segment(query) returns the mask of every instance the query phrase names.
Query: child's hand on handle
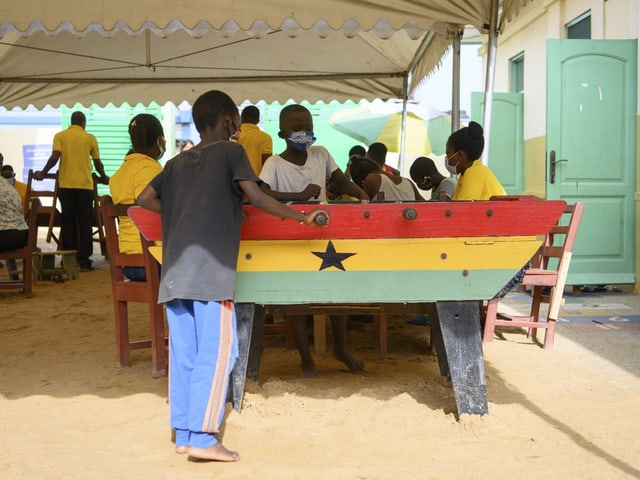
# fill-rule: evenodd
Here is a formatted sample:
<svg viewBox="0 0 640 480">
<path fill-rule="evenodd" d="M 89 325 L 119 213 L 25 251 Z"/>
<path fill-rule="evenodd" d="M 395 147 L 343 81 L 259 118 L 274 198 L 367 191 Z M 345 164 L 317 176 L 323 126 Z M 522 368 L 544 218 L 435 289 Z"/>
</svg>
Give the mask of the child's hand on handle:
<svg viewBox="0 0 640 480">
<path fill-rule="evenodd" d="M 322 209 L 315 209 L 310 212 L 305 214 L 303 224 L 321 227 L 326 227 L 329 223 L 329 213 Z"/>
</svg>

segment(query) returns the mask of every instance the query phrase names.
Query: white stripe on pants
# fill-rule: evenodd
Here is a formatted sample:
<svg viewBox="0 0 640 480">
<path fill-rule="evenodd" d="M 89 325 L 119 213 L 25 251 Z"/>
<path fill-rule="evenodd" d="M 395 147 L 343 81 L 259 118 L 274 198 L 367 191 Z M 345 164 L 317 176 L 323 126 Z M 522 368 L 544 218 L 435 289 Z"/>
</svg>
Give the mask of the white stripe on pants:
<svg viewBox="0 0 640 480">
<path fill-rule="evenodd" d="M 176 429 L 176 446 L 188 445 L 200 448 L 206 448 L 218 442 L 214 436 L 218 431 L 223 418 L 230 373 L 238 355 L 235 308 L 232 301 L 210 302 L 179 299 L 166 303 L 170 337 L 169 395 L 171 426 Z"/>
</svg>

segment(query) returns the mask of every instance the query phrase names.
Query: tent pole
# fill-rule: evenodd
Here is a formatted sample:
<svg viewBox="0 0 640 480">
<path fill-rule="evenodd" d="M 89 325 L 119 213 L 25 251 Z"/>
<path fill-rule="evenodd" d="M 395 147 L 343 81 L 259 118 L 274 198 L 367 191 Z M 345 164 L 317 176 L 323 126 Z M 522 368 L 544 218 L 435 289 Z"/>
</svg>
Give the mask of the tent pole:
<svg viewBox="0 0 640 480">
<path fill-rule="evenodd" d="M 452 81 L 452 98 L 451 121 L 451 131 L 454 132 L 460 128 L 460 92 L 461 70 L 461 43 L 464 31 L 459 29 L 455 34 L 452 46 L 453 50 Z"/>
<path fill-rule="evenodd" d="M 491 6 L 491 16 L 490 20 L 488 44 L 484 101 L 483 125 L 485 141 L 485 146 L 482 157 L 483 164 L 488 165 L 488 158 L 490 147 L 492 110 L 493 104 L 493 94 L 495 79 L 495 72 L 497 45 L 498 29 L 498 6 L 499 0 L 493 0 Z"/>
<path fill-rule="evenodd" d="M 403 78 L 403 100 L 402 115 L 400 145 L 398 168 L 402 175 L 404 175 L 405 153 L 406 133 L 407 115 L 408 93 L 408 89 L 410 72 Z"/>
</svg>

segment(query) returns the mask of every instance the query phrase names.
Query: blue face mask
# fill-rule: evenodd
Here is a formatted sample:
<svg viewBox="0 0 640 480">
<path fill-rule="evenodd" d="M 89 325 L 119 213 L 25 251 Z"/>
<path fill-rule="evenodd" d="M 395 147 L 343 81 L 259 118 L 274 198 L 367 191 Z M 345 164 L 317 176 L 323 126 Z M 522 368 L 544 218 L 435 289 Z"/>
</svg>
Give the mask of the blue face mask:
<svg viewBox="0 0 640 480">
<path fill-rule="evenodd" d="M 290 134 L 287 139 L 293 147 L 301 151 L 306 151 L 309 147 L 315 143 L 316 139 L 313 131 L 298 131 Z"/>
</svg>

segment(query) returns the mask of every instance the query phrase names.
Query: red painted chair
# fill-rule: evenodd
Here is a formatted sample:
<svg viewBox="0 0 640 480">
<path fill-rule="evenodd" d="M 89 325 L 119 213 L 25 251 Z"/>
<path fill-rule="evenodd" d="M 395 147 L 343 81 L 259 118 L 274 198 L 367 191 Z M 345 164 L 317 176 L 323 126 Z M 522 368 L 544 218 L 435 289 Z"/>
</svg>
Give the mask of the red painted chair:
<svg viewBox="0 0 640 480">
<path fill-rule="evenodd" d="M 544 348 L 553 347 L 556 323 L 559 315 L 559 309 L 563 301 L 563 296 L 566 279 L 571 259 L 573 246 L 584 209 L 584 202 L 578 202 L 574 205 L 568 205 L 563 216 L 558 223 L 547 236 L 543 245 L 532 261 L 533 268 L 528 268 L 520 285 L 532 288 L 532 303 L 529 315 L 523 316 L 508 316 L 498 313 L 499 299 L 490 300 L 487 304 L 483 341 L 488 342 L 492 341 L 496 326 L 512 326 L 528 328 L 528 336 L 532 336 L 535 342 L 537 329 L 545 329 Z M 549 309 L 546 319 L 540 317 L 540 306 L 542 302 L 549 302 Z M 550 294 L 548 298 L 543 295 L 544 287 L 550 287 Z"/>
<path fill-rule="evenodd" d="M 167 353 L 165 345 L 165 322 L 163 305 L 158 304 L 159 272 L 158 265 L 149 255 L 141 254 L 126 254 L 120 252 L 118 242 L 117 217 L 127 217 L 127 209 L 132 205 L 113 204 L 110 196 L 106 195 L 99 198 L 99 206 L 101 218 L 105 232 L 108 259 L 110 264 L 115 318 L 116 345 L 118 362 L 121 367 L 130 367 L 130 351 L 136 349 L 151 348 L 152 356 L 152 377 L 159 377 L 167 374 Z M 149 307 L 150 325 L 150 340 L 131 341 L 129 334 L 128 302 L 147 303 Z M 123 272 L 123 267 L 145 267 L 147 281 L 128 281 Z"/>
</svg>

